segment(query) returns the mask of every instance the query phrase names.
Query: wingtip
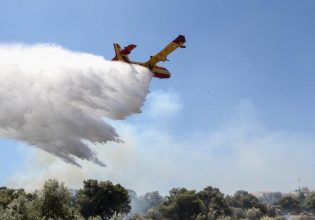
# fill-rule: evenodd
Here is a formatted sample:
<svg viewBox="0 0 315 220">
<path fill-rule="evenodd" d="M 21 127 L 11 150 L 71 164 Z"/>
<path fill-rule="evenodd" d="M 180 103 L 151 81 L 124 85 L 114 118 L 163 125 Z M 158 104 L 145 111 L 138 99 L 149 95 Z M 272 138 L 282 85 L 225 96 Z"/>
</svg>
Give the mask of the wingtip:
<svg viewBox="0 0 315 220">
<path fill-rule="evenodd" d="M 186 42 L 185 36 L 183 35 L 179 35 L 173 42 L 177 43 L 182 44 Z"/>
</svg>

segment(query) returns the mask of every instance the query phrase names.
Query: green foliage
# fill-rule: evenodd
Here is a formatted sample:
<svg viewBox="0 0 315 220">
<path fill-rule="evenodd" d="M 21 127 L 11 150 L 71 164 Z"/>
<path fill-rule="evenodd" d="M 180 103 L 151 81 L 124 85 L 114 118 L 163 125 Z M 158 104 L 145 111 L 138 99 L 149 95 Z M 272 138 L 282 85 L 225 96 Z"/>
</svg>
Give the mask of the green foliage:
<svg viewBox="0 0 315 220">
<path fill-rule="evenodd" d="M 243 209 L 234 207 L 231 207 L 231 215 L 233 218 L 234 219 L 241 219 L 245 218 L 245 213 Z"/>
<path fill-rule="evenodd" d="M 202 211 L 206 214 L 212 213 L 210 214 L 212 214 L 216 217 L 228 215 L 230 214 L 230 210 L 226 200 L 225 201 L 224 195 L 218 188 L 214 188 L 210 186 L 197 193 L 199 199 L 203 202 L 204 211 Z"/>
<path fill-rule="evenodd" d="M 169 196 L 167 196 L 165 201 L 158 207 L 150 210 L 146 215 L 135 215 L 133 220 L 146 220 L 178 219 L 212 220 L 233 220 L 239 219 L 254 220 L 262 218 L 264 216 L 272 217 L 276 215 L 274 206 L 269 205 L 267 206 L 262 204 L 256 197 L 244 191 L 239 191 L 232 197 L 224 197 L 224 194 L 219 191 L 221 190 L 209 186 L 201 191 L 197 192 L 183 188 L 175 188 L 171 190 Z"/>
<path fill-rule="evenodd" d="M 12 195 L 10 203 L 7 204 L 5 209 L 3 208 L 0 209 L 0 219 L 9 219 L 28 220 L 33 220 L 42 219 L 41 216 L 38 204 L 36 200 L 34 200 L 34 196 L 30 194 L 25 194 L 24 190 L 20 190 L 6 189 L 8 193 L 9 192 L 15 192 Z M 0 196 L 1 200 L 3 197 Z M 2 196 L 4 195 L 3 193 Z"/>
<path fill-rule="evenodd" d="M 61 220 L 65 219 L 74 220 L 121 220 L 125 219 L 136 220 L 236 220 L 240 219 L 247 220 L 285 220 L 279 214 L 281 209 L 288 213 L 297 213 L 303 210 L 304 216 L 295 219 L 312 219 L 309 213 L 305 211 L 304 206 L 309 210 L 315 212 L 315 192 L 312 193 L 308 192 L 305 198 L 299 195 L 295 198 L 288 196 L 283 197 L 274 205 L 264 205 L 257 198 L 245 191 L 238 191 L 232 196 L 225 196 L 218 188 L 208 187 L 198 192 L 194 190 L 188 190 L 184 188 L 175 188 L 170 191 L 169 195 L 164 198 L 156 191 L 138 197 L 134 191 L 128 191 L 119 184 L 115 185 L 109 181 L 86 180 L 82 189 L 79 190 L 76 195 L 72 195 L 64 185 L 56 180 L 49 180 L 44 183 L 43 188 L 33 193 L 26 193 L 21 189 L 17 190 L 4 187 L 0 187 L 0 220 Z M 130 210 L 130 196 L 134 205 L 138 206 L 137 212 L 133 212 L 133 215 L 125 216 Z M 277 195 L 267 196 L 268 200 L 272 200 Z M 301 209 L 301 202 L 305 203 Z"/>
<path fill-rule="evenodd" d="M 39 206 L 38 201 L 35 200 L 26 196 L 27 195 L 20 195 L 19 197 L 15 199 L 8 205 L 7 209 L 12 215 L 15 219 L 24 220 L 32 219 L 34 220 L 41 219 L 40 207 Z"/>
<path fill-rule="evenodd" d="M 274 206 L 269 204 L 266 206 L 267 210 L 266 215 L 270 217 L 275 217 L 276 216 L 278 211 L 279 211 L 281 210 L 276 210 L 278 209 Z"/>
<path fill-rule="evenodd" d="M 123 220 L 123 215 L 115 213 L 110 219 L 111 220 Z"/>
<path fill-rule="evenodd" d="M 162 214 L 159 210 L 158 208 L 151 208 L 153 209 L 149 209 L 146 216 L 148 218 L 146 219 L 155 220 L 159 220 L 163 219 L 163 215 Z"/>
<path fill-rule="evenodd" d="M 0 206 L 3 206 L 1 207 L 6 208 L 9 203 L 13 201 L 13 199 L 18 198 L 21 194 L 25 194 L 25 193 L 23 189 L 14 190 L 16 189 L 10 189 L 6 187 L 0 187 Z"/>
<path fill-rule="evenodd" d="M 175 188 L 170 191 L 170 195 L 166 199 L 161 205 L 159 209 L 163 216 L 170 219 L 177 220 L 184 219 L 188 220 L 192 219 L 196 219 L 197 215 L 202 212 L 203 208 L 203 206 L 202 202 L 198 197 L 195 191 L 193 190 L 188 190 L 184 188 Z"/>
<path fill-rule="evenodd" d="M 103 219 L 99 216 L 91 216 L 86 220 L 101 220 Z"/>
<path fill-rule="evenodd" d="M 229 216 L 220 216 L 216 219 L 219 220 L 231 220 L 233 219 Z"/>
<path fill-rule="evenodd" d="M 241 190 L 236 192 L 233 197 L 227 197 L 228 202 L 231 207 L 234 207 L 244 209 L 258 208 L 264 214 L 268 213 L 267 212 L 267 206 L 261 203 L 256 197 L 249 193 Z"/>
<path fill-rule="evenodd" d="M 0 207 L 0 219 L 3 220 L 14 220 L 14 216 L 12 214 L 9 210 L 4 208 L 1 206 Z"/>
<path fill-rule="evenodd" d="M 300 202 L 296 199 L 290 196 L 283 196 L 285 197 L 281 198 L 277 204 L 281 207 L 281 209 L 285 211 L 286 212 L 300 212 L 301 208 L 300 206 Z"/>
<path fill-rule="evenodd" d="M 259 219 L 262 220 L 284 220 L 287 218 L 283 217 L 271 217 L 265 216 Z"/>
<path fill-rule="evenodd" d="M 245 215 L 247 219 L 252 220 L 260 219 L 263 215 L 263 214 L 259 208 L 253 208 L 255 207 L 248 209 L 245 211 Z"/>
<path fill-rule="evenodd" d="M 103 182 L 103 181 L 98 182 L 97 180 L 90 180 L 92 179 L 84 181 L 84 187 L 78 191 L 77 196 L 77 203 L 80 211 L 83 216 L 87 218 L 93 216 L 99 215 L 102 219 L 108 219 L 112 217 L 115 213 L 119 213 L 124 214 L 129 212 L 131 208 L 129 204 L 130 202 L 127 190 L 123 188 L 120 184 L 115 185 L 114 186 L 112 182 L 108 181 Z"/>
<path fill-rule="evenodd" d="M 122 219 L 122 216 L 114 212 L 119 211 L 125 213 L 130 210 L 128 192 L 119 185 L 114 185 L 109 182 L 99 182 L 91 180 L 85 181 L 85 188 L 80 191 L 78 198 L 79 205 L 89 205 L 97 210 L 102 206 L 104 206 L 109 209 L 110 207 L 110 212 L 108 211 L 107 215 L 98 215 L 98 213 L 83 217 L 78 209 L 75 205 L 76 201 L 71 195 L 68 189 L 64 185 L 56 180 L 49 180 L 44 183 L 43 188 L 31 194 L 27 194 L 22 190 L 9 189 L 5 187 L 0 188 L 0 220 L 28 220 L 63 219 L 84 220 L 88 219 L 92 220 L 103 219 L 109 219 L 108 215 L 112 216 L 114 213 L 113 220 L 118 220 Z M 91 199 L 88 201 L 84 200 L 86 199 Z M 92 204 L 88 203 L 92 200 Z"/>
<path fill-rule="evenodd" d="M 132 217 L 131 218 L 127 218 L 127 219 L 134 220 L 165 220 L 165 219 L 161 213 L 158 208 L 152 208 L 151 210 L 150 208 L 146 214 L 136 214 L 132 215 Z"/>
<path fill-rule="evenodd" d="M 38 196 L 39 203 L 42 216 L 46 219 L 52 218 L 53 219 L 64 219 L 69 218 L 70 214 L 70 206 L 71 196 L 69 190 L 65 187 L 63 183 L 59 183 L 57 180 L 51 179 L 45 182 L 42 190 L 38 191 L 35 195 Z"/>
<path fill-rule="evenodd" d="M 315 192 L 311 193 L 305 198 L 305 206 L 315 214 Z"/>
</svg>

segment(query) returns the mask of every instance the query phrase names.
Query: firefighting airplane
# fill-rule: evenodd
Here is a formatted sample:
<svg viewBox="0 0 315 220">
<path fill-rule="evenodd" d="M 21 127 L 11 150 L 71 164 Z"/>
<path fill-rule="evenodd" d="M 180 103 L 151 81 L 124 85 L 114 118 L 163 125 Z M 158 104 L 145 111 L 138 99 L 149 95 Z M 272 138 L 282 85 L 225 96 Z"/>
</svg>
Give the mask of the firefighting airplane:
<svg viewBox="0 0 315 220">
<path fill-rule="evenodd" d="M 115 54 L 116 54 L 114 58 L 111 60 L 116 61 L 121 61 L 133 64 L 137 64 L 148 68 L 153 72 L 154 76 L 154 77 L 161 78 L 170 78 L 170 73 L 166 68 L 159 66 L 155 65 L 162 60 L 163 62 L 168 61 L 167 56 L 168 55 L 178 48 L 183 48 L 187 47 L 183 44 L 186 42 L 184 35 L 179 35 L 177 38 L 170 43 L 162 50 L 153 56 L 151 56 L 149 60 L 145 62 L 138 62 L 130 61 L 128 56 L 131 52 L 136 46 L 137 45 L 131 44 L 121 49 L 120 45 L 116 43 L 114 43 Z"/>
</svg>

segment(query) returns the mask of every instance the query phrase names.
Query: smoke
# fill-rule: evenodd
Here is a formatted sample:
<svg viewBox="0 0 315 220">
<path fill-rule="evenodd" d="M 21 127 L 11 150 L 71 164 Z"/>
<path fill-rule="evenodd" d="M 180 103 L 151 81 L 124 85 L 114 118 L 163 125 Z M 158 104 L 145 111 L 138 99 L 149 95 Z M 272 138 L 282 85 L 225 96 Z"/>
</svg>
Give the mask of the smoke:
<svg viewBox="0 0 315 220">
<path fill-rule="evenodd" d="M 98 159 L 95 152 L 87 145 L 91 143 L 106 143 L 107 141 L 120 142 L 121 140 L 113 127 L 103 120 L 107 118 L 110 119 L 121 120 L 134 113 L 139 113 L 149 89 L 149 85 L 152 75 L 150 71 L 138 65 L 131 65 L 119 62 L 106 61 L 102 57 L 84 53 L 73 52 L 56 45 L 36 45 L 32 46 L 18 45 L 0 45 L 0 137 L 24 141 L 56 156 L 69 163 L 79 166 L 76 158 L 88 160 L 105 167 L 103 162 Z"/>
<path fill-rule="evenodd" d="M 68 164 L 45 152 L 32 149 L 28 150 L 22 145 L 18 146 L 18 154 L 25 158 L 7 178 L 3 178 L 3 184 L 12 188 L 23 188 L 30 192 L 40 188 L 46 179 L 56 179 L 63 182 L 70 188 L 79 189 L 85 179 L 110 180 L 115 183 L 119 183 L 128 189 L 132 189 L 139 194 L 157 190 L 163 195 L 167 195 L 170 189 L 174 187 L 185 187 L 189 189 L 201 190 L 207 186 L 217 187 L 226 194 L 233 194 L 236 190 L 245 189 L 250 192 L 261 191 L 289 191 L 299 184 L 315 189 L 315 173 L 310 171 L 310 167 L 315 167 L 314 153 L 315 134 L 297 130 L 291 131 L 271 128 L 266 125 L 262 119 L 262 113 L 250 99 L 240 100 L 237 104 L 214 129 L 203 129 L 190 126 L 188 132 L 178 133 L 178 126 L 173 127 L 183 117 L 187 125 L 188 118 L 184 116 L 185 102 L 176 91 L 159 90 L 150 92 L 140 117 L 136 117 L 132 120 L 118 121 L 111 122 L 119 132 L 125 144 L 110 142 L 105 147 L 101 144 L 91 147 L 110 165 L 105 169 L 87 161 L 80 161 L 82 168 Z M 154 106 L 159 106 L 161 110 L 160 118 L 155 117 L 155 112 L 149 111 Z M 170 97 L 161 100 L 157 94 L 164 94 L 164 97 Z M 301 177 L 302 181 L 297 183 L 296 177 Z M 213 122 L 205 117 L 206 124 Z M 169 103 L 158 105 L 162 100 Z M 177 112 L 171 110 L 178 108 Z"/>
</svg>

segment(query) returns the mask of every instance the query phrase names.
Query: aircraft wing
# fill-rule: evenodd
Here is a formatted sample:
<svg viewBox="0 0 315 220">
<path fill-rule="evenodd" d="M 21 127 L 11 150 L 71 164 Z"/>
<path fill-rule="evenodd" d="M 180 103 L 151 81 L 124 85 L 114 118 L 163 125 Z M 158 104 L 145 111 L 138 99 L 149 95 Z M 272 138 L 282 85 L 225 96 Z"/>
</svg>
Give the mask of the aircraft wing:
<svg viewBox="0 0 315 220">
<path fill-rule="evenodd" d="M 167 60 L 167 56 L 179 47 L 181 48 L 185 48 L 185 47 L 184 43 L 186 42 L 185 38 L 183 35 L 179 35 L 177 38 L 170 43 L 162 50 L 153 56 L 151 56 L 149 60 L 145 62 L 145 65 L 147 65 L 150 67 L 154 66 L 157 63 L 161 61 L 163 61 L 163 62 Z"/>
</svg>

